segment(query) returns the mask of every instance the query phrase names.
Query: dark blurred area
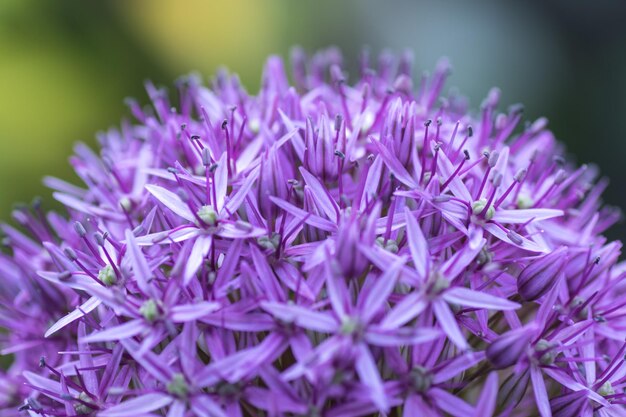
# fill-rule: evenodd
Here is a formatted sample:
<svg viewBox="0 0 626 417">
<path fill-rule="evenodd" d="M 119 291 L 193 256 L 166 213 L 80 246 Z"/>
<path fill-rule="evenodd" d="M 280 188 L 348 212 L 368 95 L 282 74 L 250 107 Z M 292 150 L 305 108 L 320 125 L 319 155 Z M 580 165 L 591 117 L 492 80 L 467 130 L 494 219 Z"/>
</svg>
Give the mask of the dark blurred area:
<svg viewBox="0 0 626 417">
<path fill-rule="evenodd" d="M 557 0 L 517 2 L 481 1 L 341 1 L 294 2 L 290 1 L 211 1 L 139 0 L 99 2 L 69 1 L 1 0 L 0 5 L 0 218 L 8 219 L 13 203 L 42 195 L 49 204 L 53 204 L 40 181 L 45 174 L 73 179 L 67 160 L 75 141 L 94 143 L 95 132 L 116 124 L 128 114 L 122 100 L 129 95 L 146 101 L 142 82 L 147 79 L 169 86 L 177 76 L 196 70 L 208 79 L 218 67 L 225 66 L 238 73 L 251 92 L 258 88 L 262 63 L 268 54 L 288 55 L 290 47 L 297 44 L 310 50 L 335 44 L 342 49 L 347 61 L 355 62 L 362 45 L 376 52 L 386 48 L 399 52 L 408 47 L 414 51 L 417 69 L 430 70 L 440 56 L 448 56 L 455 67 L 448 88 L 456 88 L 469 97 L 475 110 L 491 85 L 502 88 L 502 108 L 517 102 L 525 104 L 527 119 L 547 116 L 552 129 L 578 163 L 594 162 L 612 180 L 604 201 L 626 209 L 626 193 L 621 187 L 626 181 L 626 124 L 621 116 L 626 113 L 626 2 L 611 0 Z M 610 237 L 626 240 L 626 226 L 623 222 L 610 232 Z"/>
</svg>

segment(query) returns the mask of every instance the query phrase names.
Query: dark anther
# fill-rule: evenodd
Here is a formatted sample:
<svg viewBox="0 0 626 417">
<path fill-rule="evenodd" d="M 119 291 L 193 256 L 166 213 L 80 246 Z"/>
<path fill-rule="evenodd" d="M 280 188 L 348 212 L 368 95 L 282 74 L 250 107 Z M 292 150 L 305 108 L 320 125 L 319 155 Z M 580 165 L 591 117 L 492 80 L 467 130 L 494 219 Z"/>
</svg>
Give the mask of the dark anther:
<svg viewBox="0 0 626 417">
<path fill-rule="evenodd" d="M 32 207 L 36 210 L 38 210 L 40 208 L 41 208 L 43 201 L 42 197 L 38 196 L 34 198 L 32 202 Z"/>
<path fill-rule="evenodd" d="M 86 234 L 87 233 L 82 223 L 78 221 L 77 220 L 74 224 L 74 226 L 75 230 L 80 237 L 84 237 Z"/>
<path fill-rule="evenodd" d="M 75 252 L 72 248 L 66 247 L 63 252 L 71 261 L 75 261 L 77 258 L 77 256 Z"/>
</svg>

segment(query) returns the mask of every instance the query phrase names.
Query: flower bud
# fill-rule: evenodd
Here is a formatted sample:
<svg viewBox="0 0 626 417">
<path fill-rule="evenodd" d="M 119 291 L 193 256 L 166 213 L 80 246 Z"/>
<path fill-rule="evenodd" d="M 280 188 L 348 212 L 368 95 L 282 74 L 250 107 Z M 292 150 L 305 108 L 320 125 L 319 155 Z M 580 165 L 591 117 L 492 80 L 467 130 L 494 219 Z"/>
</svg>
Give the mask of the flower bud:
<svg viewBox="0 0 626 417">
<path fill-rule="evenodd" d="M 495 369 L 502 369 L 516 364 L 527 349 L 533 337 L 534 331 L 526 327 L 510 331 L 499 336 L 486 348 L 486 355 L 488 359 L 493 365 Z"/>
<path fill-rule="evenodd" d="M 524 301 L 529 301 L 536 300 L 546 294 L 555 284 L 561 272 L 566 260 L 567 247 L 562 247 L 554 251 L 535 260 L 523 269 L 518 278 L 518 291 Z"/>
</svg>

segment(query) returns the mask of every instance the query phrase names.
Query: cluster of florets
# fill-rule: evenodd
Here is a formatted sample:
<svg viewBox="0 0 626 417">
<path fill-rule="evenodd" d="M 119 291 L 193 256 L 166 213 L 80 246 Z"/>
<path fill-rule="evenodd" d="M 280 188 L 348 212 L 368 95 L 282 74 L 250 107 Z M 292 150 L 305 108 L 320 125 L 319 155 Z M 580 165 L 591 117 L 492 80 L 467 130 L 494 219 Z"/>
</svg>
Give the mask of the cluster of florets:
<svg viewBox="0 0 626 417">
<path fill-rule="evenodd" d="M 0 382 L 1 416 L 14 415 L 18 408 L 31 416 L 309 416 L 334 417 L 375 415 L 420 416 L 625 416 L 626 283 L 624 265 L 617 263 L 621 245 L 600 235 L 620 214 L 599 204 L 604 182 L 595 183 L 595 169 L 567 164 L 544 119 L 523 125 L 521 106 L 498 111 L 499 90 L 491 90 L 478 113 L 470 113 L 462 96 L 440 96 L 450 68 L 445 60 L 414 86 L 411 55 L 382 55 L 374 69 L 364 54 L 357 81 L 348 84 L 336 49 L 319 52 L 309 59 L 298 49 L 292 56 L 292 86 L 278 57 L 267 60 L 259 95 L 249 96 L 236 77 L 221 71 L 208 89 L 194 76 L 179 80 L 172 102 L 165 92 L 148 83 L 149 109 L 129 101 L 134 120 L 99 136 L 100 155 L 79 144 L 71 162 L 84 187 L 48 177 L 45 181 L 68 212 L 67 216 L 43 211 L 40 202 L 14 210 L 20 230 L 3 225 L 5 249 L 0 253 L 2 353 L 13 357 Z"/>
</svg>

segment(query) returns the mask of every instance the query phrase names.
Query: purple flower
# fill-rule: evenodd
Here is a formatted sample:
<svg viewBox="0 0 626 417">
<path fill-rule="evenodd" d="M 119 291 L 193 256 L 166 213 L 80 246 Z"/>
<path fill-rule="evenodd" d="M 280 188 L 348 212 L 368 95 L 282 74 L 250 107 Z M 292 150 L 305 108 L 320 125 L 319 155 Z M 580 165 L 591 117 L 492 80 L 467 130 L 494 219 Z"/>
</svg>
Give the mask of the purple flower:
<svg viewBox="0 0 626 417">
<path fill-rule="evenodd" d="M 526 301 L 531 301 L 536 300 L 547 293 L 557 282 L 558 278 L 562 273 L 562 269 L 567 260 L 566 255 L 566 248 L 562 247 L 553 251 L 548 254 L 543 256 L 529 264 L 523 269 L 518 278 L 518 291 L 521 297 Z"/>
<path fill-rule="evenodd" d="M 348 79 L 337 49 L 322 50 L 309 58 L 299 48 L 292 53 L 293 87 L 278 56 L 268 59 L 258 94 L 248 94 L 236 76 L 220 71 L 208 88 L 194 75 L 177 81 L 177 102 L 171 102 L 166 90 L 147 84 L 150 108 L 128 101 L 133 120 L 100 135 L 98 152 L 78 144 L 71 162 L 83 186 L 52 178 L 44 179 L 66 212 L 45 211 L 40 200 L 17 207 L 12 215 L 19 226 L 2 225 L 0 316 L 0 350 L 9 364 L 0 375 L 0 415 L 127 417 L 141 415 L 236 417 L 297 415 L 337 417 L 379 415 L 476 416 L 625 416 L 626 265 L 618 261 L 621 245 L 601 235 L 620 215 L 599 203 L 605 181 L 597 182 L 594 168 L 569 164 L 543 118 L 520 127 L 524 112 L 518 104 L 499 111 L 500 90 L 490 90 L 478 113 L 467 110 L 465 98 L 442 93 L 451 65 L 442 59 L 432 75 L 413 83 L 413 55 L 383 53 L 375 65 L 363 53 L 357 79 Z"/>
</svg>

